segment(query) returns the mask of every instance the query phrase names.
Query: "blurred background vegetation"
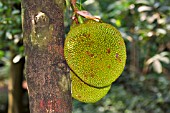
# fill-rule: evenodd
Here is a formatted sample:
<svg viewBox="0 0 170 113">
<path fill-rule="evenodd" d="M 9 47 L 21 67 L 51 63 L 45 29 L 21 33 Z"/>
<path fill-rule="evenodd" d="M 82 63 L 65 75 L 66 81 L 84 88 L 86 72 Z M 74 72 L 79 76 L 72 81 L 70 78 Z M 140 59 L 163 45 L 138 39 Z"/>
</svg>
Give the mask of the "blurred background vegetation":
<svg viewBox="0 0 170 113">
<path fill-rule="evenodd" d="M 77 0 L 82 2 L 83 7 L 94 15 L 100 17 L 103 21 L 111 24 L 117 28 L 121 33 L 125 41 L 127 49 L 127 63 L 124 71 L 117 81 L 114 82 L 110 91 L 103 99 L 94 104 L 87 104 L 74 100 L 73 103 L 73 113 L 170 113 L 170 4 L 169 0 Z M 19 95 L 21 105 L 19 105 L 22 109 L 21 113 L 29 113 L 27 92 L 25 84 L 23 71 L 24 63 L 24 50 L 22 41 L 21 14 L 20 0 L 0 0 L 0 113 L 7 113 L 8 106 L 11 101 L 9 101 L 11 92 L 19 92 L 13 95 Z M 68 33 L 71 22 L 71 11 L 67 8 L 65 15 L 65 29 Z"/>
</svg>

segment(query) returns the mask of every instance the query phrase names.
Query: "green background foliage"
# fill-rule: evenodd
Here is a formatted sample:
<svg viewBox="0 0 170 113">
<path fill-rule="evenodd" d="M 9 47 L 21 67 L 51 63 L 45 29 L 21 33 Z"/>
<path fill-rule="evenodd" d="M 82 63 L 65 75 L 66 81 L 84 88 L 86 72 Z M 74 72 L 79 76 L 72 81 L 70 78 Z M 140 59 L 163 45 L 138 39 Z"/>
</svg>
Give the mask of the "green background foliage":
<svg viewBox="0 0 170 113">
<path fill-rule="evenodd" d="M 116 27 L 121 33 L 125 41 L 127 50 L 127 62 L 124 71 L 117 81 L 112 84 L 112 88 L 106 96 L 95 104 L 88 104 L 82 103 L 76 100 L 73 101 L 73 113 L 170 113 L 170 4 L 169 0 L 78 0 L 78 2 L 82 1 L 83 7 L 93 15 L 98 16 L 105 22 L 109 23 Z M 4 111 L 7 105 L 7 92 L 3 89 L 7 86 L 8 80 L 8 76 L 10 64 L 11 53 L 16 53 L 13 61 L 17 62 L 24 54 L 24 50 L 22 42 L 21 15 L 20 0 L 0 0 L 0 112 L 5 113 Z M 69 26 L 71 25 L 71 12 L 66 7 L 65 18 L 65 28 L 67 34 L 69 30 Z"/>
</svg>

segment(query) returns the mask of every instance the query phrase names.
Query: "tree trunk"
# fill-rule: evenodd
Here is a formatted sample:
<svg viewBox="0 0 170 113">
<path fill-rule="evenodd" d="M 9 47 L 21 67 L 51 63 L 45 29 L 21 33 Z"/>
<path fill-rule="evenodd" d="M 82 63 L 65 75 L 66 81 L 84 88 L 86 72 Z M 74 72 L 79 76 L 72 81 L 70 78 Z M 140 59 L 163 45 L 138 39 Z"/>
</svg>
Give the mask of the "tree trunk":
<svg viewBox="0 0 170 113">
<path fill-rule="evenodd" d="M 63 52 L 64 38 L 64 20 L 63 16 L 64 4 L 64 0 L 22 0 L 22 8 L 23 28 L 24 44 L 25 48 L 26 62 L 26 78 L 28 86 L 29 99 L 30 111 L 32 113 L 72 113 L 71 88 L 71 84 L 69 74 L 69 69 L 65 61 Z"/>
<path fill-rule="evenodd" d="M 22 87 L 23 74 L 24 64 L 24 59 L 20 59 L 20 61 L 14 64 L 12 61 L 12 60 L 11 58 L 10 74 L 8 86 L 8 93 L 9 91 L 8 96 L 8 113 L 23 113 L 22 108 L 23 108 L 22 103 L 23 90 Z M 13 53 L 12 51 L 11 53 Z"/>
</svg>

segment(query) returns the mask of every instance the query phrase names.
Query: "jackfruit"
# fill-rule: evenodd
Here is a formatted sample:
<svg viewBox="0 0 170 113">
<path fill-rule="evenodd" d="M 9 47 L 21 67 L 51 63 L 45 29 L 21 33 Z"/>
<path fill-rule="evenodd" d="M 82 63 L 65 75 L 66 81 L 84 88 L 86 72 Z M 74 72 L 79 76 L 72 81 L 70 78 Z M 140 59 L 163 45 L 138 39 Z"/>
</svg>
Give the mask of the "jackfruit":
<svg viewBox="0 0 170 113">
<path fill-rule="evenodd" d="M 72 27 L 66 38 L 64 46 L 64 55 L 67 62 L 69 66 L 76 74 L 82 80 L 86 83 L 92 86 L 99 87 L 103 87 L 108 86 L 118 78 L 122 72 L 124 68 L 126 60 L 126 49 L 124 41 L 120 33 L 116 28 L 109 24 L 101 22 L 98 22 L 91 20 L 88 21 L 83 23 Z"/>
<path fill-rule="evenodd" d="M 82 81 L 71 71 L 70 71 L 72 83 L 72 97 L 82 102 L 89 103 L 94 103 L 98 101 L 105 96 L 111 87 L 111 85 L 108 86 L 103 88 L 97 88 L 90 86 Z"/>
</svg>

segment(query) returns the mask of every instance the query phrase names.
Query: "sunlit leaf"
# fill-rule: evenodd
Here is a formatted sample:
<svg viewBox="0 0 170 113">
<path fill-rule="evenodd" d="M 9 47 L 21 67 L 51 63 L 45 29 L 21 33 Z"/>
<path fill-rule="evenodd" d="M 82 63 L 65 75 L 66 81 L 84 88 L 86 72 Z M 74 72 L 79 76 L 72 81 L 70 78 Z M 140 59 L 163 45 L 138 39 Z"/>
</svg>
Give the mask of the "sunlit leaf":
<svg viewBox="0 0 170 113">
<path fill-rule="evenodd" d="M 6 36 L 8 39 L 12 39 L 13 38 L 11 33 L 10 32 L 6 32 Z"/>
<path fill-rule="evenodd" d="M 85 3 L 82 4 L 89 5 L 95 2 L 95 0 L 81 0 Z"/>
<path fill-rule="evenodd" d="M 20 12 L 20 10 L 13 10 L 12 13 L 13 15 L 21 13 Z"/>
<path fill-rule="evenodd" d="M 116 24 L 119 28 L 121 25 L 121 21 L 120 20 L 116 20 Z"/>
<path fill-rule="evenodd" d="M 162 66 L 159 60 L 155 60 L 152 64 L 153 68 L 155 72 L 160 73 L 162 72 Z"/>
<path fill-rule="evenodd" d="M 165 35 L 166 34 L 166 30 L 161 28 L 159 28 L 156 30 L 158 34 L 162 34 Z"/>
<path fill-rule="evenodd" d="M 170 59 L 167 57 L 160 57 L 159 60 L 167 64 L 169 64 L 170 63 Z"/>
<path fill-rule="evenodd" d="M 160 53 L 161 56 L 165 56 L 170 55 L 170 53 L 165 51 Z"/>
<path fill-rule="evenodd" d="M 13 63 L 15 63 L 19 62 L 22 57 L 21 55 L 16 55 L 13 59 Z"/>
<path fill-rule="evenodd" d="M 151 11 L 153 9 L 151 7 L 147 6 L 141 6 L 138 8 L 138 12 Z"/>
<path fill-rule="evenodd" d="M 147 0 L 137 0 L 136 3 L 138 4 L 142 4 L 149 5 L 149 1 Z"/>
<path fill-rule="evenodd" d="M 150 65 L 154 60 L 155 59 L 151 58 L 146 61 L 146 65 Z"/>
</svg>

